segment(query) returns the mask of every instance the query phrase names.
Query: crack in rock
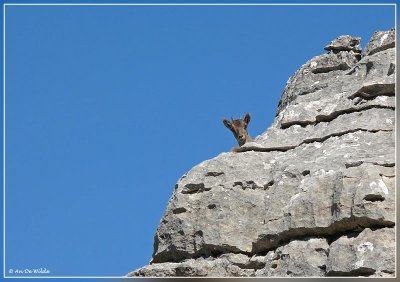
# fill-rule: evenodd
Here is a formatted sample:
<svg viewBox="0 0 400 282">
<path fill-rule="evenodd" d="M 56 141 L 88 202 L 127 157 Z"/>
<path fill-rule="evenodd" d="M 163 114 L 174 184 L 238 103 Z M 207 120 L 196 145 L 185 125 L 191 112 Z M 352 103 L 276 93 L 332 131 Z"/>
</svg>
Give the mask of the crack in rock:
<svg viewBox="0 0 400 282">
<path fill-rule="evenodd" d="M 378 96 L 395 96 L 395 83 L 373 83 L 369 85 L 365 85 L 359 90 L 355 93 L 349 96 L 348 99 L 353 99 L 359 97 L 360 97 L 366 100 L 370 100 L 374 99 Z"/>
<path fill-rule="evenodd" d="M 355 269 L 349 272 L 335 271 L 331 271 L 327 272 L 326 276 L 347 277 L 345 276 L 363 276 L 367 277 L 373 275 L 376 271 L 376 270 L 371 268 L 361 267 L 362 268 Z"/>
<path fill-rule="evenodd" d="M 347 70 L 351 67 L 345 62 L 343 62 L 343 63 L 336 65 L 329 66 L 317 68 L 312 70 L 312 73 L 317 74 L 326 73 L 334 71 L 342 71 Z"/>
<path fill-rule="evenodd" d="M 239 147 L 236 152 L 240 153 L 241 152 L 253 151 L 262 152 L 284 152 L 294 149 L 299 146 L 293 146 L 275 147 L 265 147 L 251 146 L 248 146 L 244 147 Z"/>
<path fill-rule="evenodd" d="M 349 134 L 357 132 L 367 132 L 371 133 L 384 132 L 389 132 L 393 130 L 369 130 L 360 128 L 356 128 L 358 129 L 349 130 L 341 132 L 335 133 L 330 134 L 326 136 L 307 139 L 304 140 L 297 145 L 281 147 L 267 147 L 249 146 L 239 147 L 237 150 L 238 153 L 250 151 L 263 152 L 271 152 L 273 151 L 284 152 L 295 149 L 296 148 L 302 145 L 317 142 L 322 143 L 329 139 L 329 138 L 336 137 L 340 137 Z M 378 163 L 373 163 L 376 164 Z"/>
<path fill-rule="evenodd" d="M 262 186 L 258 185 L 258 184 L 251 180 L 247 181 L 243 181 L 245 182 L 239 181 L 234 182 L 233 186 L 240 186 L 243 190 L 250 189 L 254 190 L 256 189 L 260 189 L 265 190 L 268 185 Z"/>
<path fill-rule="evenodd" d="M 208 191 L 211 189 L 205 187 L 204 183 L 189 183 L 185 185 L 181 192 L 183 194 L 191 194 L 201 192 Z"/>
<path fill-rule="evenodd" d="M 345 162 L 345 167 L 347 168 L 351 168 L 360 166 L 365 162 L 361 161 L 356 161 L 358 162 L 346 163 Z"/>
<path fill-rule="evenodd" d="M 265 262 L 257 261 L 250 261 L 250 260 L 246 263 L 238 263 L 232 262 L 232 264 L 237 266 L 242 269 L 251 269 L 255 270 L 262 269 L 266 266 L 266 263 Z"/>
<path fill-rule="evenodd" d="M 363 164 L 372 164 L 377 166 L 390 167 L 394 167 L 395 165 L 395 163 L 391 163 L 379 162 L 381 163 L 376 162 L 360 161 L 355 161 L 357 162 L 345 163 L 345 167 L 347 168 L 351 168 L 361 166 Z M 393 177 L 391 176 L 386 176 L 389 177 Z"/>
<path fill-rule="evenodd" d="M 311 125 L 315 126 L 319 123 L 324 122 L 330 122 L 342 115 L 347 114 L 359 112 L 375 108 L 378 109 L 386 109 L 395 110 L 395 107 L 390 106 L 376 105 L 368 105 L 363 107 L 355 108 L 353 107 L 346 109 L 335 111 L 331 113 L 328 115 L 318 115 L 316 116 L 314 121 L 292 121 L 284 123 L 281 124 L 281 129 L 287 129 L 292 126 L 297 125 L 304 127 Z"/>
<path fill-rule="evenodd" d="M 206 177 L 213 176 L 211 177 L 216 177 L 222 175 L 224 175 L 224 172 L 217 172 L 211 171 L 209 173 L 208 171 L 205 175 Z"/>
<path fill-rule="evenodd" d="M 315 124 L 317 124 L 321 122 L 330 122 L 342 115 L 346 114 L 359 112 L 375 108 L 380 109 L 388 109 L 395 110 L 395 107 L 390 106 L 372 105 L 362 107 L 358 108 L 350 108 L 333 112 L 331 114 L 327 115 L 317 115 L 316 117 Z"/>
<path fill-rule="evenodd" d="M 153 257 L 152 263 L 177 262 L 181 262 L 187 259 L 197 259 L 201 257 L 206 258 L 208 257 L 217 258 L 225 254 L 242 254 L 252 258 L 255 254 L 262 255 L 266 255 L 268 251 L 273 250 L 294 240 L 303 240 L 307 238 L 327 238 L 332 242 L 336 239 L 353 231 L 357 230 L 357 234 L 366 228 L 376 229 L 392 227 L 396 224 L 390 221 L 376 220 L 364 217 L 354 217 L 352 218 L 348 218 L 338 221 L 327 227 L 302 228 L 302 227 L 287 230 L 277 234 L 266 234 L 260 235 L 257 241 L 252 243 L 252 249 L 250 252 L 241 250 L 236 247 L 225 244 L 221 245 L 206 244 L 202 243 L 199 249 L 193 254 L 180 250 L 174 249 L 172 253 L 171 251 L 174 247 L 173 245 L 168 252 L 163 252 L 159 253 Z"/>
<path fill-rule="evenodd" d="M 177 208 L 173 209 L 173 214 L 177 214 L 184 213 L 187 211 L 186 208 L 182 207 Z"/>
<path fill-rule="evenodd" d="M 389 167 L 394 167 L 395 165 L 395 163 L 378 162 L 373 162 L 371 163 L 378 166 Z"/>
<path fill-rule="evenodd" d="M 372 133 L 392 131 L 393 130 L 368 130 L 360 128 L 356 128 L 356 129 L 335 133 L 330 134 L 323 137 L 316 138 L 306 139 L 299 144 L 298 146 L 305 144 L 313 143 L 315 142 L 319 142 L 321 143 L 333 137 L 339 137 L 348 134 L 358 132 L 368 132 Z"/>
<path fill-rule="evenodd" d="M 277 234 L 266 234 L 260 235 L 257 241 L 252 243 L 252 249 L 251 253 L 265 253 L 278 247 L 286 242 L 307 237 L 323 237 L 327 238 L 336 235 L 345 233 L 351 231 L 369 228 L 378 228 L 393 227 L 396 223 L 389 221 L 371 219 L 366 217 L 351 217 L 353 218 L 348 218 L 335 222 L 327 227 L 301 228 L 289 229 Z"/>
<path fill-rule="evenodd" d="M 388 71 L 387 76 L 389 76 L 395 73 L 395 64 L 391 63 L 390 64 Z"/>
<path fill-rule="evenodd" d="M 386 198 L 381 195 L 375 194 L 369 194 L 364 197 L 364 200 L 372 202 L 380 201 L 384 201 L 385 199 Z"/>
</svg>

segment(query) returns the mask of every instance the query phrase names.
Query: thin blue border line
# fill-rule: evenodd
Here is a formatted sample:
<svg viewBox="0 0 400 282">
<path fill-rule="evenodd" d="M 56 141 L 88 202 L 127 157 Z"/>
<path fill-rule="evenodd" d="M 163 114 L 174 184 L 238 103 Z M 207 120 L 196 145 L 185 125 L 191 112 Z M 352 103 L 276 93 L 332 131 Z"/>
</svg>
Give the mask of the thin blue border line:
<svg viewBox="0 0 400 282">
<path fill-rule="evenodd" d="M 5 277 L 6 274 L 5 269 L 6 271 L 5 256 L 6 258 L 5 251 L 6 244 L 5 233 L 5 226 L 6 228 L 5 219 L 6 209 L 5 204 L 6 206 L 5 197 L 6 193 L 5 188 L 5 179 L 6 175 L 5 170 L 5 148 L 6 150 L 5 143 L 5 127 L 6 123 L 5 106 L 6 99 L 5 92 L 5 86 L 6 82 L 5 69 L 5 30 L 6 32 L 5 23 L 6 23 L 5 18 L 5 6 L 7 5 L 3 5 L 3 276 Z"/>
<path fill-rule="evenodd" d="M 4 3 L 5 6 L 396 6 L 396 3 Z"/>
<path fill-rule="evenodd" d="M 318 3 L 320 4 L 314 3 L 27 3 L 3 3 L 3 278 L 32 279 L 39 278 L 93 278 L 131 278 L 124 276 L 6 276 L 5 251 L 5 180 L 5 119 L 5 104 L 6 100 L 5 93 L 5 42 L 5 7 L 8 6 L 395 6 L 395 28 L 397 28 L 397 3 Z M 397 214 L 397 208 L 396 197 L 395 200 L 395 214 Z M 397 146 L 395 149 L 395 161 L 396 163 L 397 150 Z M 395 77 L 395 86 L 397 91 L 397 77 Z M 397 261 L 397 251 L 395 254 L 395 265 Z M 240 279 L 244 277 L 229 277 L 229 279 L 235 278 Z M 397 62 L 397 52 L 395 52 L 395 57 Z M 185 279 L 188 277 L 174 277 L 179 278 Z M 216 277 L 201 277 L 204 278 L 218 278 Z M 316 277 L 301 277 L 304 278 L 318 278 Z M 164 277 L 150 277 L 163 279 Z M 259 277 L 247 277 L 250 278 L 261 278 Z M 395 41 L 397 38 L 397 34 L 395 34 Z M 397 103 L 397 98 L 395 95 L 395 99 Z"/>
</svg>

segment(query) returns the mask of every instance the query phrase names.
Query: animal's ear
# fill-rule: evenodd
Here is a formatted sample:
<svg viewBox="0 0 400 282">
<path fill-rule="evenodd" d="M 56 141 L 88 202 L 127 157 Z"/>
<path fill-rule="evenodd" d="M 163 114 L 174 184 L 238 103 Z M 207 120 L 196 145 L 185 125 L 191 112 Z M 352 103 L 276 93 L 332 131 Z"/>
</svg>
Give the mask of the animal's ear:
<svg viewBox="0 0 400 282">
<path fill-rule="evenodd" d="M 225 118 L 223 120 L 224 125 L 229 129 L 232 131 L 233 131 L 233 127 L 230 121 Z"/>
<path fill-rule="evenodd" d="M 251 116 L 249 112 L 247 112 L 245 118 L 244 117 L 244 122 L 247 124 L 245 125 L 249 124 L 250 120 L 251 120 Z"/>
</svg>

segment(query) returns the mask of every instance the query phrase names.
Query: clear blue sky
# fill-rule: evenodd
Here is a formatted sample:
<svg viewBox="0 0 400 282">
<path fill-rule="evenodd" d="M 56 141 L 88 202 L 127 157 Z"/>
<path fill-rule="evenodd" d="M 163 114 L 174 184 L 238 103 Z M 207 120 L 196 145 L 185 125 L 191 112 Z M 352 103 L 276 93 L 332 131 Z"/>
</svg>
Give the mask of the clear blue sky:
<svg viewBox="0 0 400 282">
<path fill-rule="evenodd" d="M 152 255 L 154 234 L 178 178 L 196 164 L 229 150 L 237 144 L 232 135 L 222 124 L 223 117 L 244 115 L 247 111 L 253 113 L 249 131 L 253 137 L 265 131 L 274 118 L 279 98 L 289 77 L 304 63 L 312 57 L 324 53 L 323 47 L 339 35 L 361 36 L 363 48 L 375 30 L 387 30 L 394 26 L 394 6 L 372 6 L 108 6 L 6 6 L 6 270 L 45 267 L 55 276 L 120 276 L 148 263 Z"/>
</svg>

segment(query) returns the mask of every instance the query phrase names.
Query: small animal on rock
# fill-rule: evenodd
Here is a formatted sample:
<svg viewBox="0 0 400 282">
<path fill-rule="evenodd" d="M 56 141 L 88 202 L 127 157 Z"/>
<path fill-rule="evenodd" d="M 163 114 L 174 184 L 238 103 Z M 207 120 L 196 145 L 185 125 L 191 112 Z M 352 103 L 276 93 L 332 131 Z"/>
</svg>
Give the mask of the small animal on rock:
<svg viewBox="0 0 400 282">
<path fill-rule="evenodd" d="M 236 120 L 235 121 L 233 117 L 231 118 L 232 122 L 231 122 L 225 118 L 223 120 L 224 125 L 229 129 L 231 130 L 238 143 L 239 146 L 243 146 L 246 142 L 250 142 L 254 140 L 250 137 L 250 136 L 247 130 L 247 127 L 249 123 L 251 118 L 250 113 L 246 113 L 246 115 L 244 119 L 240 118 Z M 233 151 L 236 151 L 237 148 L 234 148 Z"/>
</svg>

